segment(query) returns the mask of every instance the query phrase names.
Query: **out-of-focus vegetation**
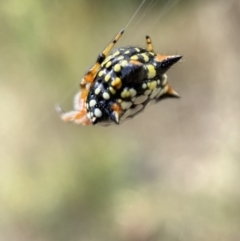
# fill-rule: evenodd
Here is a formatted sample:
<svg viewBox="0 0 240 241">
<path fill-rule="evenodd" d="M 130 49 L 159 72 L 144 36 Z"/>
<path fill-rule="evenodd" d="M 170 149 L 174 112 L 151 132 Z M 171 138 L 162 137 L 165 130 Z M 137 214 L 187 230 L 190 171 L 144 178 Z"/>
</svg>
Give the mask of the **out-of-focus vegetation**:
<svg viewBox="0 0 240 241">
<path fill-rule="evenodd" d="M 84 1 L 9 0 L 1 2 L 0 13 L 0 108 L 1 112 L 0 131 L 0 240 L 19 241 L 103 240 L 146 241 L 164 240 L 195 241 L 234 241 L 240 239 L 240 144 L 239 51 L 240 34 L 239 29 L 240 1 L 182 1 L 158 21 L 158 17 L 164 7 L 164 1 L 160 1 L 136 26 L 150 0 L 130 25 L 117 46 L 136 45 L 145 45 L 145 35 L 149 34 L 152 38 L 155 50 L 161 53 L 184 55 L 184 60 L 172 68 L 169 74 L 169 81 L 182 96 L 180 100 L 166 100 L 150 108 L 132 120 L 120 126 L 104 127 L 82 127 L 61 122 L 54 110 L 54 105 L 60 102 L 66 110 L 71 109 L 73 95 L 77 91 L 80 78 L 96 59 L 97 55 L 120 29 L 126 25 L 141 1 Z"/>
</svg>

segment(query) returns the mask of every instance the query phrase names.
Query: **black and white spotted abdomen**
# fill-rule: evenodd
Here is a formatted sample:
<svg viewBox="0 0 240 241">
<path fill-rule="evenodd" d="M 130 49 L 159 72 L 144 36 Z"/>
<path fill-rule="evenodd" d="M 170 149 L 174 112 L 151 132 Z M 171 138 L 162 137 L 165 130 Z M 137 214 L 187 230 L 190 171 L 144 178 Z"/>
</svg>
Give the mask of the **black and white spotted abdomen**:
<svg viewBox="0 0 240 241">
<path fill-rule="evenodd" d="M 161 62 L 157 61 L 156 57 L 157 55 L 142 48 L 130 48 L 121 48 L 117 50 L 103 62 L 94 82 L 90 89 L 86 102 L 87 114 L 88 118 L 92 121 L 93 124 L 100 123 L 109 123 L 113 121 L 118 123 L 127 118 L 132 117 L 144 109 L 149 102 L 155 100 L 168 91 L 167 78 L 164 67 Z"/>
</svg>

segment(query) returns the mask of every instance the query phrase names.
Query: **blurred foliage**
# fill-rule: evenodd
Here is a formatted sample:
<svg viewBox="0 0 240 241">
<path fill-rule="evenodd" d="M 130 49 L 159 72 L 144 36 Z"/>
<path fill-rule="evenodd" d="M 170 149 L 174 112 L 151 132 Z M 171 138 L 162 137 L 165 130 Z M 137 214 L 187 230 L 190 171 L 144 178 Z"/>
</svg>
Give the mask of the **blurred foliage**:
<svg viewBox="0 0 240 241">
<path fill-rule="evenodd" d="M 105 128 L 96 126 L 88 128 L 62 123 L 54 110 L 54 105 L 59 101 L 70 110 L 73 96 L 78 89 L 79 79 L 94 62 L 98 54 L 119 30 L 128 23 L 141 1 L 129 1 L 37 0 L 1 1 L 0 14 L 0 99 L 1 118 L 0 127 L 1 145 L 0 156 L 0 240 L 36 241 L 71 240 L 121 240 L 126 241 L 185 240 L 197 241 L 204 240 L 240 240 L 239 143 L 240 139 L 239 110 L 239 59 L 238 52 L 240 35 L 238 29 L 240 10 L 239 1 L 181 1 L 163 15 L 163 11 L 168 1 L 160 1 L 148 12 L 144 12 L 151 0 L 146 1 L 145 5 L 128 27 L 118 46 L 145 45 L 144 35 L 150 34 L 156 51 L 184 55 L 184 60 L 169 72 L 169 81 L 182 96 L 181 100 L 169 100 L 152 107 L 140 116 L 122 125 Z"/>
</svg>

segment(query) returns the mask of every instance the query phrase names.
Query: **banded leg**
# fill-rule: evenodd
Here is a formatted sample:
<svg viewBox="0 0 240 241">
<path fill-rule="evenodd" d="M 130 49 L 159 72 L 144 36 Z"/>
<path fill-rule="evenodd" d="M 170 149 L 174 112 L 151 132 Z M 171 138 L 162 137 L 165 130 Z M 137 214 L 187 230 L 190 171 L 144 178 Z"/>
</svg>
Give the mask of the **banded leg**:
<svg viewBox="0 0 240 241">
<path fill-rule="evenodd" d="M 66 122 L 74 121 L 75 123 L 83 125 L 91 125 L 92 123 L 89 117 L 88 116 L 86 106 L 86 101 L 89 91 L 99 69 L 101 64 L 117 42 L 123 34 L 125 30 L 121 30 L 114 38 L 104 50 L 98 57 L 96 62 L 93 66 L 82 79 L 80 84 L 81 88 L 81 91 L 76 95 L 75 100 L 75 110 L 67 112 L 64 112 L 60 106 L 59 105 L 56 109 L 57 111 L 60 115 L 62 119 Z M 113 118 L 115 118 L 117 123 L 119 120 L 118 115 L 114 115 Z"/>
<path fill-rule="evenodd" d="M 150 36 L 147 35 L 146 37 L 147 49 L 148 51 L 153 52 L 154 52 L 153 47 Z"/>
<path fill-rule="evenodd" d="M 96 63 L 94 65 L 87 73 L 84 77 L 82 81 L 81 86 L 85 86 L 83 85 L 87 83 L 91 83 L 93 82 L 98 71 L 102 62 L 104 61 L 106 57 L 110 52 L 114 46 L 123 34 L 124 32 L 123 28 L 114 38 L 98 57 Z"/>
</svg>

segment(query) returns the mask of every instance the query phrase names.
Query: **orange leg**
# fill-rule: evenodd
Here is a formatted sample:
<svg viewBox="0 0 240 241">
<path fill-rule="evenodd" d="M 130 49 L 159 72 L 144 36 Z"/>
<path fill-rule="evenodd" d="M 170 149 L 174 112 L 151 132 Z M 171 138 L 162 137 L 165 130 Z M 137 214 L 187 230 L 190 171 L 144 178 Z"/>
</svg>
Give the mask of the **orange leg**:
<svg viewBox="0 0 240 241">
<path fill-rule="evenodd" d="M 98 57 L 96 62 L 93 66 L 86 74 L 81 81 L 80 85 L 81 89 L 80 93 L 75 97 L 75 110 L 71 111 L 65 113 L 60 106 L 57 106 L 56 110 L 60 115 L 62 119 L 63 120 L 67 122 L 73 121 L 78 124 L 85 125 L 90 125 L 92 124 L 90 120 L 87 115 L 86 105 L 85 105 L 88 94 L 94 80 L 102 62 L 103 62 L 114 46 L 123 34 L 125 30 L 121 30 L 114 38 Z M 118 123 L 118 117 L 116 114 L 116 120 Z"/>
<path fill-rule="evenodd" d="M 121 30 L 114 38 L 98 57 L 96 62 L 93 67 L 89 70 L 82 80 L 81 85 L 82 86 L 83 86 L 87 83 L 91 83 L 93 82 L 98 71 L 100 67 L 100 66 L 105 59 L 106 57 L 110 52 L 114 46 L 123 34 L 124 32 L 124 30 Z"/>
</svg>

